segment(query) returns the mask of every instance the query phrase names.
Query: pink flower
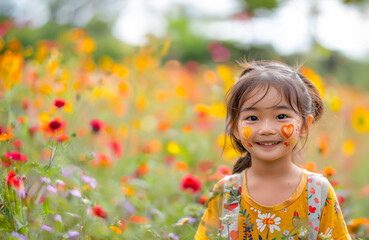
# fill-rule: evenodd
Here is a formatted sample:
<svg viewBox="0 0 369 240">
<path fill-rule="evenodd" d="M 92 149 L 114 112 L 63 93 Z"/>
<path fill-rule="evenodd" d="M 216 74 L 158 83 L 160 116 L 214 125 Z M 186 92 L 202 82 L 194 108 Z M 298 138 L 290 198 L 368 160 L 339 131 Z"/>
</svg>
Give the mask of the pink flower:
<svg viewBox="0 0 369 240">
<path fill-rule="evenodd" d="M 225 165 L 220 165 L 217 170 L 217 173 L 219 173 L 223 175 L 231 175 L 232 172 L 231 171 L 229 167 Z"/>
<path fill-rule="evenodd" d="M 60 108 L 64 107 L 66 102 L 65 101 L 65 100 L 61 98 L 59 99 L 55 99 L 54 102 L 54 106 L 58 108 Z"/>
<path fill-rule="evenodd" d="M 8 152 L 4 154 L 4 156 L 5 158 L 17 161 L 22 161 L 24 162 L 28 160 L 27 156 L 18 152 L 19 151 L 15 151 L 11 152 Z"/>
<path fill-rule="evenodd" d="M 199 179 L 194 176 L 190 174 L 186 174 L 182 179 L 180 185 L 181 183 L 181 190 L 183 191 L 189 189 L 193 190 L 192 191 L 191 193 L 195 193 L 201 190 L 201 183 Z"/>
<path fill-rule="evenodd" d="M 96 119 L 95 119 L 91 121 L 90 124 L 91 127 L 93 132 L 96 133 L 98 133 L 104 126 L 104 122 L 100 120 Z"/>
</svg>

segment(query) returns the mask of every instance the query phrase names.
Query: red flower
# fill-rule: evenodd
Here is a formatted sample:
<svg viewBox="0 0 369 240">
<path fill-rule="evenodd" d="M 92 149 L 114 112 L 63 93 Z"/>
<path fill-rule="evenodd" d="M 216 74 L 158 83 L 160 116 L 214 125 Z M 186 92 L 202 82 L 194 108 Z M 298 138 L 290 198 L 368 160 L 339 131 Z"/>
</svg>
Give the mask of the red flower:
<svg viewBox="0 0 369 240">
<path fill-rule="evenodd" d="M 192 191 L 191 193 L 195 193 L 201 190 L 201 183 L 199 179 L 194 176 L 190 174 L 188 174 L 184 176 L 181 181 L 181 190 L 183 191 L 189 189 L 193 190 Z"/>
<path fill-rule="evenodd" d="M 97 206 L 92 207 L 92 211 L 94 215 L 102 218 L 107 218 L 107 214 L 102 208 L 100 205 L 95 205 Z"/>
<path fill-rule="evenodd" d="M 205 195 L 204 195 L 200 196 L 200 198 L 198 200 L 199 203 L 203 205 L 208 201 L 208 197 Z"/>
<path fill-rule="evenodd" d="M 294 215 L 293 218 L 297 218 L 300 219 L 299 213 L 296 211 L 294 211 Z"/>
<path fill-rule="evenodd" d="M 116 141 L 112 141 L 110 144 L 110 147 L 113 153 L 113 154 L 116 158 L 120 158 L 122 156 L 123 150 L 122 146 Z"/>
<path fill-rule="evenodd" d="M 55 120 L 50 121 L 48 125 L 49 127 L 52 131 L 56 131 L 62 127 L 62 123 L 58 120 L 57 120 L 53 119 Z"/>
<path fill-rule="evenodd" d="M 24 161 L 24 162 L 28 160 L 26 155 L 22 154 L 17 151 L 12 151 L 14 152 L 8 152 L 4 154 L 4 157 L 8 159 L 19 161 Z"/>
<path fill-rule="evenodd" d="M 95 119 L 91 121 L 90 124 L 91 127 L 93 132 L 96 133 L 98 133 L 104 126 L 104 122 L 100 121 L 102 120 Z"/>
<path fill-rule="evenodd" d="M 65 100 L 61 98 L 59 99 L 55 99 L 54 102 L 54 106 L 58 108 L 60 108 L 64 107 L 66 102 L 65 101 Z"/>
<path fill-rule="evenodd" d="M 6 178 L 8 185 L 15 187 L 17 189 L 19 189 L 20 185 L 20 177 L 16 175 L 17 174 L 13 171 L 15 170 L 11 170 L 8 174 Z"/>
</svg>

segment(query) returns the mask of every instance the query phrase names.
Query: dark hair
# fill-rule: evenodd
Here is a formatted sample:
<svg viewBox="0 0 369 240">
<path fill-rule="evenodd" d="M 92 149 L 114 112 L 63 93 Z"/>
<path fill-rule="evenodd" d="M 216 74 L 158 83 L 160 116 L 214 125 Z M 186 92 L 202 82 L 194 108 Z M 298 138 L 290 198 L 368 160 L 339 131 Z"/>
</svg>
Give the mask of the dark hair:
<svg viewBox="0 0 369 240">
<path fill-rule="evenodd" d="M 233 168 L 233 173 L 238 173 L 251 166 L 251 156 L 243 146 L 240 140 L 235 137 L 234 132 L 236 128 L 242 105 L 251 97 L 250 94 L 256 89 L 265 90 L 265 95 L 258 101 L 262 100 L 271 88 L 275 89 L 280 93 L 281 99 L 284 97 L 293 110 L 302 118 L 302 124 L 305 125 L 307 124 L 306 120 L 311 113 L 314 122 L 318 121 L 322 116 L 324 109 L 324 105 L 319 93 L 314 84 L 302 74 L 285 64 L 275 61 L 257 61 L 249 63 L 246 62 L 242 64 L 244 69 L 238 80 L 230 89 L 226 95 L 226 99 L 227 113 L 225 134 L 230 137 L 231 143 L 236 150 L 243 155 L 236 163 Z"/>
</svg>

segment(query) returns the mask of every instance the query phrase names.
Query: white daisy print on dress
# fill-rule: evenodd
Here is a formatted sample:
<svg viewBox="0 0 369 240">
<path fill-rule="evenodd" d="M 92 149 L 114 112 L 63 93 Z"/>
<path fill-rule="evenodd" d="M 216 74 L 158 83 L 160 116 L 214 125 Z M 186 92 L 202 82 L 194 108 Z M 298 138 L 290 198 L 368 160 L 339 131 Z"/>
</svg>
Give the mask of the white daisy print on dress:
<svg viewBox="0 0 369 240">
<path fill-rule="evenodd" d="M 263 214 L 259 214 L 258 216 L 258 219 L 256 220 L 257 224 L 257 229 L 262 233 L 267 226 L 272 234 L 274 231 L 275 230 L 280 231 L 280 227 L 278 226 L 281 222 L 280 223 L 281 219 L 280 217 L 276 217 L 275 219 L 275 215 L 274 213 L 271 217 L 271 213 L 267 213 Z"/>
</svg>

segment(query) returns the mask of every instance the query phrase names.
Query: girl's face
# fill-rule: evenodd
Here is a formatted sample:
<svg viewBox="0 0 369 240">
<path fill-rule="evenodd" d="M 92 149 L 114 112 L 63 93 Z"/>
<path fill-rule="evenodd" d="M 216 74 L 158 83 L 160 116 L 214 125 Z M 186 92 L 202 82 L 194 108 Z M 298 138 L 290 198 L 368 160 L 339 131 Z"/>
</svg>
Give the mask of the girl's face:
<svg viewBox="0 0 369 240">
<path fill-rule="evenodd" d="M 300 116 L 294 112 L 292 108 L 284 98 L 278 93 L 276 89 L 271 88 L 264 97 L 265 91 L 262 89 L 256 89 L 251 93 L 251 97 L 243 104 L 238 121 L 237 128 L 234 133 L 235 137 L 240 140 L 245 148 L 251 155 L 253 161 L 273 161 L 287 158 L 292 161 L 292 150 L 300 138 L 306 135 L 307 130 L 306 126 L 302 127 L 302 120 Z"/>
</svg>

